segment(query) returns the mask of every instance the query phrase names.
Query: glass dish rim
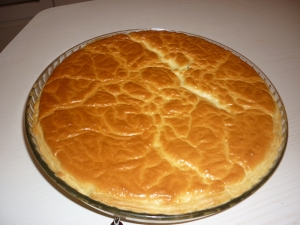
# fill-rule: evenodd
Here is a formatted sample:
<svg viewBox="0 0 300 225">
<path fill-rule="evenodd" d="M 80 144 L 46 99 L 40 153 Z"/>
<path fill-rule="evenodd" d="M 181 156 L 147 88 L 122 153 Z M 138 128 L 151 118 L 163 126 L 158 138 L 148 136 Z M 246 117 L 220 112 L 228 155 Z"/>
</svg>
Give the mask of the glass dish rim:
<svg viewBox="0 0 300 225">
<path fill-rule="evenodd" d="M 119 217 L 123 220 L 136 222 L 157 223 L 161 224 L 166 223 L 180 223 L 195 220 L 216 214 L 232 207 L 250 196 L 268 181 L 267 180 L 271 177 L 278 167 L 282 159 L 286 149 L 288 138 L 288 121 L 286 111 L 282 99 L 274 86 L 269 79 L 257 66 L 244 56 L 232 49 L 220 43 L 205 37 L 185 32 L 156 28 L 151 28 L 149 29 L 133 29 L 114 32 L 98 36 L 85 41 L 71 48 L 63 53 L 50 63 L 40 75 L 35 82 L 31 89 L 26 102 L 26 106 L 24 115 L 25 135 L 31 151 L 33 154 L 39 165 L 48 176 L 62 189 L 66 192 L 82 202 L 110 216 Z M 146 30 L 154 30 L 167 31 L 181 33 L 191 36 L 198 37 L 215 44 L 231 52 L 236 55 L 253 68 L 265 81 L 276 100 L 281 112 L 282 127 L 284 128 L 283 134 L 283 141 L 280 147 L 278 156 L 267 174 L 249 190 L 237 197 L 221 205 L 207 209 L 184 214 L 174 215 L 154 214 L 140 213 L 119 209 L 94 200 L 80 193 L 71 187 L 62 180 L 56 176 L 54 172 L 49 167 L 41 155 L 32 132 L 32 125 L 34 109 L 34 105 L 40 94 L 45 83 L 55 68 L 61 63 L 71 54 L 76 51 L 97 40 L 118 34 L 123 34 Z"/>
</svg>

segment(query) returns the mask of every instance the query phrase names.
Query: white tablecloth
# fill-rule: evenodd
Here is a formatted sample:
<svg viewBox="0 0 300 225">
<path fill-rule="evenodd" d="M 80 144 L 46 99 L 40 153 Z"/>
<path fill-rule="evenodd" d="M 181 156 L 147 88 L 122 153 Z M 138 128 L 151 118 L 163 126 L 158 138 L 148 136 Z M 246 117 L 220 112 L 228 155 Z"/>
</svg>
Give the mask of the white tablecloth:
<svg viewBox="0 0 300 225">
<path fill-rule="evenodd" d="M 219 214 L 201 220 L 185 223 L 193 224 L 298 224 L 300 220 L 300 93 L 299 89 L 300 81 L 300 0 L 264 0 L 260 1 L 222 0 L 218 1 L 204 0 L 147 0 L 132 1 L 112 0 L 108 1 L 100 0 L 47 9 L 38 14 L 0 54 L 0 198 L 0 224 L 87 225 L 109 225 L 113 219 L 96 211 L 75 200 L 52 183 L 40 169 L 26 145 L 23 127 L 23 116 L 26 99 L 34 82 L 49 63 L 62 53 L 77 44 L 93 37 L 116 31 L 139 28 L 162 28 L 187 32 L 201 35 L 227 45 L 245 56 L 257 65 L 268 76 L 279 92 L 285 104 L 289 121 L 289 139 L 285 155 L 279 167 L 269 181 L 253 195 L 234 207 Z M 124 225 L 133 223 L 125 221 Z"/>
</svg>

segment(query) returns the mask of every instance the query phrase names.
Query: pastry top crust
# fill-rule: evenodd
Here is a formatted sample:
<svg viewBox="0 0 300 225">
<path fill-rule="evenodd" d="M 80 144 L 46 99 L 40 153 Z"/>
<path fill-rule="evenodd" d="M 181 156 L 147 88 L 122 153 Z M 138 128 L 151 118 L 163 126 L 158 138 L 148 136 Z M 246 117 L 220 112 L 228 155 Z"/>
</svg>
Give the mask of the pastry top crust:
<svg viewBox="0 0 300 225">
<path fill-rule="evenodd" d="M 164 31 L 141 31 L 127 34 L 120 34 L 93 42 L 65 59 L 54 71 L 47 81 L 36 108 L 34 131 L 43 156 L 54 172 L 71 186 L 86 195 L 105 204 L 127 210 L 138 212 L 168 214 L 181 214 L 209 208 L 225 203 L 247 191 L 265 175 L 271 166 L 277 154 L 277 148 L 281 141 L 280 133 L 281 127 L 279 112 L 272 96 L 263 80 L 254 69 L 231 52 L 200 38 L 180 33 Z"/>
</svg>

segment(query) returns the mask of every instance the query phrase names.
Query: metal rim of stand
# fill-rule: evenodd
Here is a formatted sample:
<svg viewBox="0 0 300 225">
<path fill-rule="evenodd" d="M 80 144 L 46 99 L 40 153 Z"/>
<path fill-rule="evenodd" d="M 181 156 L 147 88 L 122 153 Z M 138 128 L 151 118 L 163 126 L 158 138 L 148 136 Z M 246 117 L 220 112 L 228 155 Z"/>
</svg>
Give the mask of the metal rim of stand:
<svg viewBox="0 0 300 225">
<path fill-rule="evenodd" d="M 115 217 L 113 223 L 112 221 L 111 225 L 123 225 L 123 223 L 121 222 L 119 217 Z"/>
</svg>

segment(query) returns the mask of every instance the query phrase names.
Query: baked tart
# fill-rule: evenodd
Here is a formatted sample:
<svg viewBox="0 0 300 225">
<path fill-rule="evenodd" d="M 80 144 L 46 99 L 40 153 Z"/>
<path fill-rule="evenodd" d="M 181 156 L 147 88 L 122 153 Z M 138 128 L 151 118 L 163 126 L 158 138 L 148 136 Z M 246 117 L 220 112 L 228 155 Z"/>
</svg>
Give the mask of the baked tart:
<svg viewBox="0 0 300 225">
<path fill-rule="evenodd" d="M 181 218 L 180 215 L 192 215 L 196 212 L 208 212 L 221 206 L 226 206 L 257 189 L 270 175 L 278 164 L 285 148 L 287 136 L 287 121 L 283 105 L 279 96 L 271 84 L 261 71 L 233 50 L 201 37 L 184 33 L 161 30 L 141 30 L 116 33 L 99 38 L 78 46 L 56 60 L 45 73 L 34 101 L 30 100 L 30 111 L 32 115 L 29 132 L 33 139 L 32 143 L 43 161 L 56 177 L 77 193 L 103 206 L 142 217 L 158 215 L 154 218 Z"/>
</svg>

